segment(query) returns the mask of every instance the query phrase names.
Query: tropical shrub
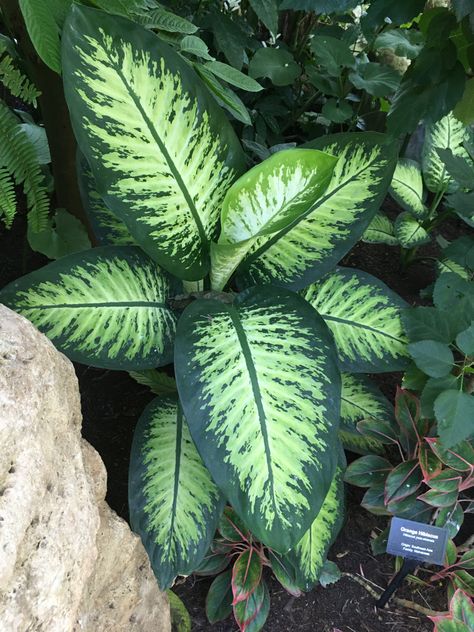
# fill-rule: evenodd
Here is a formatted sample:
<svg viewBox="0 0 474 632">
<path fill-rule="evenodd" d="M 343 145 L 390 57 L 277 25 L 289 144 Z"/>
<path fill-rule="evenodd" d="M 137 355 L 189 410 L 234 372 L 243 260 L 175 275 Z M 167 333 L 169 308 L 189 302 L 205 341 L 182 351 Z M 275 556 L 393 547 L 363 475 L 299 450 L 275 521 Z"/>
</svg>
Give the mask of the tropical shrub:
<svg viewBox="0 0 474 632">
<path fill-rule="evenodd" d="M 403 209 L 394 222 L 385 214 L 381 212 L 376 215 L 363 238 L 367 242 L 402 246 L 403 260 L 407 263 L 412 260 L 419 246 L 429 242 L 435 229 L 447 218 L 456 214 L 470 227 L 474 227 L 473 212 L 474 186 L 473 137 L 471 128 L 465 126 L 450 113 L 435 123 L 426 127 L 420 162 L 414 159 L 406 157 L 399 159 L 389 190 L 391 197 Z"/>
<path fill-rule="evenodd" d="M 429 618 L 435 623 L 434 632 L 472 632 L 474 629 L 474 605 L 472 601 L 466 593 L 459 588 L 454 594 L 450 602 L 449 613 Z"/>
<path fill-rule="evenodd" d="M 311 2 L 296 0 L 278 1 L 274 0 L 242 2 L 198 1 L 159 3 L 153 0 L 82 0 L 84 4 L 130 19 L 155 32 L 193 66 L 220 105 L 231 114 L 247 149 L 261 159 L 268 156 L 275 146 L 318 136 L 328 131 L 388 129 L 394 136 L 413 131 L 421 119 L 433 124 L 456 107 L 456 116 L 465 123 L 471 123 L 473 83 L 470 79 L 474 46 L 471 7 L 460 0 L 452 3 L 452 8 L 434 7 L 423 0 L 399 3 L 381 0 L 358 4 L 356 0 Z M 73 0 L 56 0 L 47 12 L 39 0 L 23 0 L 20 4 L 29 34 L 38 54 L 53 71 L 60 72 L 60 41 L 64 19 Z M 437 67 L 437 75 L 432 77 L 428 70 Z"/>
<path fill-rule="evenodd" d="M 263 574 L 264 567 L 269 567 L 280 584 L 292 595 L 296 597 L 300 596 L 304 590 L 308 590 L 318 581 L 323 587 L 340 579 L 340 571 L 334 563 L 326 560 L 316 577 L 311 566 L 305 562 L 311 554 L 310 537 L 317 537 L 320 527 L 326 533 L 322 520 L 336 520 L 342 522 L 344 516 L 342 512 L 321 516 L 312 527 L 313 535 L 309 534 L 291 554 L 282 556 L 257 542 L 231 507 L 226 507 L 218 525 L 217 535 L 201 565 L 195 571 L 195 575 L 208 576 L 217 575 L 210 587 L 206 601 L 206 613 L 211 624 L 224 619 L 233 612 L 239 627 L 244 630 L 261 628 L 267 617 L 270 606 L 269 592 Z"/>
<path fill-rule="evenodd" d="M 421 411 L 424 418 L 436 420 L 437 433 L 443 445 L 447 448 L 451 448 L 462 440 L 472 438 L 474 431 L 472 420 L 474 416 L 474 383 L 473 379 L 474 349 L 474 282 L 464 279 L 451 271 L 440 275 L 434 286 L 434 307 L 418 307 L 406 310 L 403 316 L 404 326 L 410 342 L 408 349 L 414 363 L 404 381 L 421 392 Z M 447 247 L 447 254 L 452 251 Z"/>
<path fill-rule="evenodd" d="M 407 350 L 399 315 L 403 302 L 377 279 L 357 270 L 333 267 L 360 237 L 385 195 L 397 158 L 383 136 L 375 134 L 326 137 L 307 148 L 279 152 L 241 177 L 244 156 L 228 122 L 188 64 L 150 32 L 121 18 L 75 5 L 66 21 L 62 36 L 64 82 L 75 134 L 96 185 L 91 198 L 123 232 L 140 245 L 108 245 L 67 256 L 5 287 L 0 299 L 29 318 L 74 360 L 101 367 L 140 371 L 174 362 L 179 396 L 170 394 L 153 401 L 137 425 L 130 476 L 130 501 L 133 524 L 143 538 L 162 588 L 195 569 L 207 552 L 226 499 L 260 541 L 283 555 L 298 544 L 322 510 L 342 511 L 339 497 L 331 497 L 340 456 L 338 433 L 341 369 L 352 372 L 395 370 L 407 365 Z"/>
<path fill-rule="evenodd" d="M 469 440 L 462 440 L 452 447 L 446 447 L 437 435 L 437 426 L 432 413 L 428 417 L 423 414 L 423 405 L 418 398 L 407 390 L 398 389 L 395 404 L 396 425 L 377 421 L 366 426 L 364 421 L 359 424 L 360 431 L 373 437 L 388 448 L 397 447 L 388 455 L 370 454 L 353 461 L 346 469 L 345 482 L 368 489 L 361 504 L 373 514 L 394 516 L 432 524 L 448 529 L 449 539 L 443 568 L 435 572 L 423 567 L 423 580 L 431 585 L 446 579 L 448 601 L 452 598 L 454 591 L 459 588 L 466 592 L 469 597 L 474 597 L 473 552 L 469 547 L 456 546 L 453 540 L 458 534 L 466 514 L 473 512 L 472 491 L 474 487 L 474 443 Z M 385 552 L 388 533 L 388 527 L 372 541 L 373 553 Z M 467 421 L 472 423 L 472 415 Z M 401 455 L 401 463 L 396 457 Z"/>
<path fill-rule="evenodd" d="M 396 424 L 374 423 L 368 427 L 362 422 L 361 431 L 369 434 L 385 445 L 396 446 L 398 455 L 402 457 L 402 461 L 394 466 L 385 455 L 366 455 L 352 462 L 346 470 L 345 481 L 355 485 L 369 488 L 362 502 L 363 507 L 375 514 L 392 515 L 428 523 L 435 514 L 437 526 L 448 526 L 452 538 L 456 535 L 463 521 L 463 507 L 470 497 L 465 495 L 474 485 L 474 448 L 471 440 L 462 440 L 453 447 L 446 448 L 435 432 L 436 425 L 434 420 L 424 417 L 419 399 L 408 391 L 399 388 L 396 395 L 395 412 Z"/>
</svg>

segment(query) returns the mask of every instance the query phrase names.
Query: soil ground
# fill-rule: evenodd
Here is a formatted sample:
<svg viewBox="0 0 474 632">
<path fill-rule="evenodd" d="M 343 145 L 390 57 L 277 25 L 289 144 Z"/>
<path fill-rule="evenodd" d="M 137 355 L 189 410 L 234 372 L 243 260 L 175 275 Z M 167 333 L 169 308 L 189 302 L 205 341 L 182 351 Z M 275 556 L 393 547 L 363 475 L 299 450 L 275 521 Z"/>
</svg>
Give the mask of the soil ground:
<svg viewBox="0 0 474 632">
<path fill-rule="evenodd" d="M 289 595 L 274 581 L 269 579 L 272 606 L 265 631 L 272 632 L 431 632 L 433 625 L 423 614 L 390 604 L 382 612 L 374 608 L 374 598 L 358 583 L 345 575 L 339 582 L 326 588 L 319 587 L 297 599 Z M 97 449 L 105 463 L 108 474 L 108 503 L 127 520 L 127 474 L 130 448 L 135 424 L 144 407 L 153 397 L 149 390 L 135 383 L 126 373 L 100 370 L 76 364 L 83 407 L 83 435 Z M 379 592 L 387 585 L 394 573 L 394 559 L 386 555 L 373 557 L 370 547 L 371 536 L 385 527 L 386 519 L 373 516 L 360 508 L 360 491 L 352 488 L 348 490 L 348 507 L 346 524 L 328 556 L 338 564 L 342 572 L 365 577 Z M 428 245 L 419 254 L 429 259 L 415 263 L 407 272 L 400 272 L 397 248 L 359 243 L 343 261 L 344 265 L 360 268 L 378 276 L 410 304 L 420 302 L 419 291 L 431 283 L 434 277 L 432 256 L 436 256 L 437 245 Z M 18 217 L 9 233 L 0 227 L 0 287 L 47 262 L 43 257 L 31 252 L 27 244 L 24 217 Z M 175 590 L 191 613 L 193 631 L 232 632 L 238 628 L 231 619 L 212 626 L 207 621 L 204 608 L 209 579 L 190 577 L 177 583 Z M 427 608 L 442 611 L 445 607 L 445 591 L 439 587 L 421 588 L 415 584 L 405 584 L 398 595 Z M 393 374 L 374 377 L 388 397 L 392 397 L 402 375 Z M 465 227 L 456 219 L 441 228 L 445 237 L 451 239 L 462 233 Z"/>
</svg>

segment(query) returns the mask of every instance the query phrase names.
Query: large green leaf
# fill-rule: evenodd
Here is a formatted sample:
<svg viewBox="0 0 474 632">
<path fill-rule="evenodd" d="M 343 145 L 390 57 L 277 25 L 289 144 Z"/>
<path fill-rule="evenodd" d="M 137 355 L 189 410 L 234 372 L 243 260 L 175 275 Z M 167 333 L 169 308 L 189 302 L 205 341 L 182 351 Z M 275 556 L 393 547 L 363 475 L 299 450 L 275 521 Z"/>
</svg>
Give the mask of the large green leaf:
<svg viewBox="0 0 474 632">
<path fill-rule="evenodd" d="M 425 217 L 427 213 L 427 209 L 424 203 L 423 180 L 421 170 L 419 165 L 416 161 L 408 159 L 400 159 L 397 164 L 390 187 L 390 193 L 393 198 L 404 210 L 409 212 L 416 217 L 421 219 Z"/>
<path fill-rule="evenodd" d="M 316 63 L 324 68 L 329 75 L 336 77 L 340 76 L 345 68 L 355 68 L 356 64 L 354 55 L 348 43 L 342 39 L 325 35 L 316 35 L 311 40 L 311 48 L 314 53 Z"/>
<path fill-rule="evenodd" d="M 286 556 L 291 562 L 296 570 L 297 583 L 302 590 L 307 591 L 311 589 L 319 579 L 329 549 L 341 529 L 345 516 L 345 501 L 343 477 L 344 468 L 339 464 L 329 490 L 318 514 L 307 531 L 295 547 Z"/>
<path fill-rule="evenodd" d="M 393 222 L 384 214 L 382 212 L 378 212 L 374 217 L 367 228 L 362 237 L 362 241 L 369 243 L 383 243 L 389 245 L 395 246 L 399 243 L 395 233 Z"/>
<path fill-rule="evenodd" d="M 420 246 L 430 241 L 430 236 L 427 231 L 411 213 L 407 212 L 404 212 L 399 214 L 395 222 L 395 234 L 401 246 L 408 249 Z"/>
<path fill-rule="evenodd" d="M 212 268 L 211 277 L 212 285 L 215 290 L 221 290 L 241 260 L 251 248 L 259 236 L 273 234 L 285 227 L 309 209 L 327 188 L 337 159 L 320 151 L 307 149 L 292 149 L 276 153 L 243 175 L 228 191 L 224 200 L 221 217 L 222 231 L 217 244 L 212 244 L 211 251 Z"/>
<path fill-rule="evenodd" d="M 274 36 L 278 33 L 278 0 L 250 0 L 250 5 L 259 18 Z"/>
<path fill-rule="evenodd" d="M 37 53 L 44 63 L 57 73 L 61 73 L 60 43 L 59 30 L 55 18 L 55 14 L 44 0 L 19 0 L 19 4 L 28 33 Z"/>
<path fill-rule="evenodd" d="M 452 350 L 448 344 L 434 340 L 423 340 L 409 344 L 408 349 L 418 368 L 431 377 L 438 378 L 444 377 L 450 373 L 454 367 L 454 358 Z"/>
<path fill-rule="evenodd" d="M 129 473 L 129 503 L 132 528 L 139 534 L 146 549 L 155 574 L 162 590 L 172 585 L 177 575 L 188 575 L 201 563 L 209 547 L 224 505 L 224 500 L 197 452 L 176 396 L 155 398 L 147 407 L 140 418 L 134 434 Z"/>
<path fill-rule="evenodd" d="M 423 173 L 426 185 L 429 190 L 436 193 L 445 189 L 449 194 L 460 188 L 449 174 L 436 149 L 451 149 L 454 155 L 469 159 L 469 154 L 463 146 L 463 142 L 469 139 L 470 135 L 466 127 L 450 113 L 442 118 L 434 124 L 427 126 L 422 155 L 422 163 Z"/>
<path fill-rule="evenodd" d="M 411 29 L 403 28 L 397 29 L 385 30 L 378 35 L 374 43 L 375 50 L 384 49 L 390 49 L 396 56 L 405 57 L 411 59 L 415 59 L 423 47 L 424 43 L 424 37 L 422 32 Z"/>
<path fill-rule="evenodd" d="M 65 91 L 77 140 L 96 180 L 98 193 L 118 217 L 124 221 L 134 238 L 154 260 L 180 278 L 194 281 L 204 277 L 209 269 L 209 243 L 216 235 L 220 208 L 225 192 L 242 167 L 243 155 L 237 139 L 226 117 L 188 64 L 153 33 L 132 22 L 88 8 L 75 5 L 66 21 L 63 34 L 63 59 Z"/>
<path fill-rule="evenodd" d="M 302 214 L 276 233 L 259 237 L 240 266 L 239 286 L 268 283 L 300 289 L 327 273 L 350 249 L 360 238 L 377 211 L 387 191 L 395 167 L 396 153 L 395 142 L 388 146 L 385 135 L 373 133 L 359 133 L 328 136 L 309 143 L 304 147 L 317 149 L 338 157 L 330 184 L 322 196 Z"/>
<path fill-rule="evenodd" d="M 169 363 L 172 359 L 176 317 L 166 303 L 170 294 L 177 290 L 167 275 L 136 246 L 105 246 L 67 256 L 25 276 L 5 287 L 0 293 L 0 301 L 27 318 L 52 340 L 57 348 L 75 361 L 103 368 L 134 370 L 150 368 Z"/>
<path fill-rule="evenodd" d="M 438 429 L 439 435 L 444 447 L 450 448 L 465 439 L 472 437 L 474 433 L 473 423 L 474 415 L 474 395 L 457 390 L 451 390 L 443 391 L 436 399 L 434 405 L 434 410 L 436 418 L 438 422 Z"/>
<path fill-rule="evenodd" d="M 228 570 L 217 576 L 213 581 L 209 589 L 206 599 L 206 614 L 210 623 L 213 624 L 227 618 L 232 612 L 232 604 L 233 598 L 231 580 L 232 571 Z"/>
<path fill-rule="evenodd" d="M 357 429 L 357 425 L 360 421 L 368 419 L 391 423 L 394 419 L 394 412 L 393 407 L 376 386 L 367 377 L 342 373 L 341 414 L 339 436 L 345 448 L 361 454 L 377 452 L 383 452 L 383 444 L 372 437 L 361 434 Z"/>
<path fill-rule="evenodd" d="M 341 370 L 356 373 L 394 371 L 406 368 L 408 361 L 407 342 L 401 322 L 401 309 L 407 307 L 406 303 L 380 280 L 367 273 L 355 269 L 339 267 L 333 272 L 307 288 L 303 295 L 325 320 L 334 336 Z"/>
<path fill-rule="evenodd" d="M 374 62 L 358 63 L 355 71 L 349 74 L 349 78 L 356 88 L 363 90 L 376 97 L 384 97 L 393 94 L 397 89 L 400 83 L 401 77 L 399 73 L 389 65 Z"/>
<path fill-rule="evenodd" d="M 305 11 L 326 14 L 335 12 L 342 13 L 353 7 L 357 4 L 357 0 L 283 0 L 279 7 L 280 9 L 303 10 Z"/>
<path fill-rule="evenodd" d="M 335 352 L 329 331 L 321 318 L 302 298 L 290 292 L 270 287 L 254 287 L 237 296 L 232 305 L 209 299 L 198 300 L 187 307 L 179 322 L 175 348 L 176 377 L 180 395 L 193 438 L 203 459 L 215 480 L 234 508 L 258 539 L 280 552 L 284 552 L 297 542 L 313 521 L 329 488 L 336 467 L 340 398 L 340 378 L 335 359 Z"/>
<path fill-rule="evenodd" d="M 249 66 L 249 75 L 254 78 L 268 77 L 275 86 L 286 86 L 292 84 L 301 73 L 301 68 L 296 62 L 292 54 L 287 50 L 281 48 L 263 47 L 257 50 L 251 60 Z"/>
<path fill-rule="evenodd" d="M 91 225 L 95 236 L 101 245 L 136 245 L 135 241 L 131 235 L 124 222 L 117 217 L 106 205 L 102 198 L 97 192 L 97 187 L 92 172 L 83 155 L 78 152 L 77 161 L 77 170 L 78 180 L 82 203 Z"/>
</svg>

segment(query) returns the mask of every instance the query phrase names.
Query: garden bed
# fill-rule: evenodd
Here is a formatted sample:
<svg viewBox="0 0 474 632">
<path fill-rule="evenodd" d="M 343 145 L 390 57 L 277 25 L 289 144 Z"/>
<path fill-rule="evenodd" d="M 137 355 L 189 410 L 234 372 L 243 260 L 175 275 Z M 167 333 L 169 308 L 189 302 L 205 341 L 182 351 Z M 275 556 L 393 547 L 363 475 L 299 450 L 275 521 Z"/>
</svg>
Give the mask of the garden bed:
<svg viewBox="0 0 474 632">
<path fill-rule="evenodd" d="M 386 526 L 386 519 L 373 516 L 360 507 L 361 492 L 351 486 L 348 490 L 346 523 L 328 558 L 336 562 L 344 575 L 339 582 L 325 588 L 319 587 L 298 598 L 291 597 L 273 578 L 268 577 L 271 594 L 271 610 L 265 629 L 271 632 L 299 631 L 338 632 L 431 632 L 432 624 L 424 614 L 391 602 L 382 612 L 374 608 L 375 598 L 357 581 L 368 582 L 377 593 L 389 583 L 394 571 L 394 558 L 387 555 L 374 557 L 370 547 L 371 537 Z M 148 389 L 138 384 L 124 372 L 120 373 L 76 365 L 81 393 L 84 437 L 97 449 L 105 463 L 108 474 L 107 502 L 120 516 L 128 518 L 127 493 L 129 453 L 136 421 L 146 405 L 154 396 Z M 428 262 L 418 262 L 401 274 L 397 249 L 386 246 L 359 243 L 343 261 L 344 265 L 376 272 L 381 279 L 411 304 L 420 303 L 419 291 L 434 280 L 433 265 Z M 24 222 L 19 217 L 10 232 L 1 231 L 2 255 L 1 286 L 30 271 L 44 265 L 45 259 L 31 251 L 26 243 Z M 179 580 L 174 588 L 190 612 L 193 630 L 220 632 L 228 632 L 238 629 L 232 618 L 211 626 L 205 616 L 205 599 L 211 579 L 190 577 L 185 580 Z M 407 583 L 396 595 L 427 609 L 444 610 L 446 602 L 445 590 L 437 587 L 427 588 Z M 372 375 L 388 398 L 393 401 L 396 385 L 400 383 L 402 374 Z M 464 232 L 462 221 L 452 220 L 443 226 L 442 234 L 452 240 Z M 429 257 L 437 255 L 436 245 L 431 244 L 423 248 L 420 254 Z"/>
</svg>

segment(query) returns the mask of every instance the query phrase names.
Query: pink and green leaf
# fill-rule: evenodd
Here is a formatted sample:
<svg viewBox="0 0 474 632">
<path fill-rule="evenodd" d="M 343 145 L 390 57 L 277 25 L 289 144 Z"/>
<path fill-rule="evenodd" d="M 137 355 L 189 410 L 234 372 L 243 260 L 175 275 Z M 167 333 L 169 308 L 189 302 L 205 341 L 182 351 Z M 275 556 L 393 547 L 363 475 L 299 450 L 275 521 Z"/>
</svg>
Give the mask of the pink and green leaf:
<svg viewBox="0 0 474 632">
<path fill-rule="evenodd" d="M 402 463 L 395 467 L 387 477 L 385 484 L 385 502 L 387 503 L 395 501 L 399 501 L 417 491 L 422 482 L 422 475 L 418 460 L 414 459 Z"/>
<path fill-rule="evenodd" d="M 232 507 L 226 506 L 219 522 L 218 526 L 218 530 L 224 539 L 230 542 L 244 542 L 249 540 L 250 536 L 249 531 L 241 519 L 236 513 Z"/>
<path fill-rule="evenodd" d="M 441 472 L 443 468 L 443 464 L 428 445 L 422 444 L 420 447 L 418 457 L 425 483 L 426 483 Z"/>
<path fill-rule="evenodd" d="M 451 492 L 459 490 L 459 487 L 462 481 L 462 478 L 459 473 L 454 471 L 450 469 L 446 469 L 439 474 L 431 478 L 428 482 L 429 487 L 435 490 L 442 492 Z"/>
<path fill-rule="evenodd" d="M 440 507 L 438 508 L 448 507 L 456 503 L 458 498 L 458 492 L 457 490 L 450 492 L 441 492 L 431 489 L 426 492 L 418 497 L 418 499 L 433 507 Z"/>
<path fill-rule="evenodd" d="M 232 612 L 232 598 L 231 575 L 231 569 L 215 577 L 210 587 L 206 599 L 206 614 L 209 621 L 212 624 L 227 618 Z"/>
<path fill-rule="evenodd" d="M 435 454 L 445 465 L 461 472 L 472 472 L 474 469 L 474 448 L 469 441 L 463 441 L 452 448 L 448 449 L 443 447 L 438 438 L 426 438 L 426 440 Z"/>
<path fill-rule="evenodd" d="M 262 629 L 268 615 L 270 607 L 270 596 L 265 582 L 261 581 L 251 595 L 245 600 L 234 605 L 234 616 L 241 632 L 257 632 Z"/>
<path fill-rule="evenodd" d="M 258 553 L 254 548 L 250 547 L 240 554 L 234 564 L 232 574 L 233 605 L 248 599 L 258 586 L 262 575 L 262 561 Z"/>
</svg>

